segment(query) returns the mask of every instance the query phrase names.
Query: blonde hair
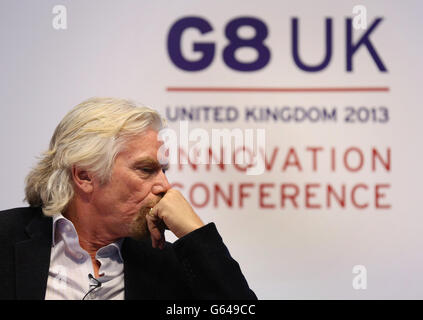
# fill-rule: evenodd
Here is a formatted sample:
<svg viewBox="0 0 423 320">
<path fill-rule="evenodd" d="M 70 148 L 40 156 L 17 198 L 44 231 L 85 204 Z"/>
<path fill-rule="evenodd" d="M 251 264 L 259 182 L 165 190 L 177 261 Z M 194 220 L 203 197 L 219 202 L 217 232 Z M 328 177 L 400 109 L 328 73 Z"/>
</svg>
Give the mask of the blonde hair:
<svg viewBox="0 0 423 320">
<path fill-rule="evenodd" d="M 143 132 L 148 128 L 152 128 L 158 131 L 165 126 L 165 122 L 156 111 L 147 107 L 140 106 L 129 100 L 110 98 L 91 98 L 74 107 L 62 120 L 55 130 L 50 142 L 49 148 L 42 156 L 39 162 L 30 172 L 26 178 L 25 199 L 31 206 L 41 206 L 45 215 L 50 216 L 63 211 L 71 200 L 74 194 L 71 171 L 74 165 L 90 170 L 99 178 L 102 183 L 107 182 L 111 174 L 115 158 L 129 137 Z"/>
</svg>

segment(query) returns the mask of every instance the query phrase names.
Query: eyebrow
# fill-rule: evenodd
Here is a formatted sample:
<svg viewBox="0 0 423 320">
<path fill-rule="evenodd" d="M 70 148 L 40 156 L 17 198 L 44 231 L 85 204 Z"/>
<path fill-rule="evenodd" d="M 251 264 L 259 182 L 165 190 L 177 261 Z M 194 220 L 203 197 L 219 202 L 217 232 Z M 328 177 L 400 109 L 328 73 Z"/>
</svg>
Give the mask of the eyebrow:
<svg viewBox="0 0 423 320">
<path fill-rule="evenodd" d="M 165 170 L 169 169 L 169 164 L 167 163 L 161 164 L 156 160 L 150 157 L 144 157 L 139 159 L 134 162 L 133 166 L 148 165 L 149 165 L 155 168 L 162 168 L 160 169 Z"/>
</svg>

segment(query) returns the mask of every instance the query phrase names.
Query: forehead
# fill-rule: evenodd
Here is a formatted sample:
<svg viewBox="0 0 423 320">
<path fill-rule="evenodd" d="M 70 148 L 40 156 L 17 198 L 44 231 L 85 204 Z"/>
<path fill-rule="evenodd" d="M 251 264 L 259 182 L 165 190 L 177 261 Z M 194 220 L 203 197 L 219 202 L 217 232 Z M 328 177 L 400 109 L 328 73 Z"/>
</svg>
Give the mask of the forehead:
<svg viewBox="0 0 423 320">
<path fill-rule="evenodd" d="M 136 161 L 141 158 L 145 158 L 146 157 L 154 159 L 158 159 L 158 154 L 159 150 L 163 143 L 162 141 L 158 140 L 158 132 L 153 129 L 147 129 L 146 131 L 138 135 L 130 137 L 126 142 L 121 152 L 119 153 L 118 158 L 123 158 L 129 161 Z"/>
</svg>

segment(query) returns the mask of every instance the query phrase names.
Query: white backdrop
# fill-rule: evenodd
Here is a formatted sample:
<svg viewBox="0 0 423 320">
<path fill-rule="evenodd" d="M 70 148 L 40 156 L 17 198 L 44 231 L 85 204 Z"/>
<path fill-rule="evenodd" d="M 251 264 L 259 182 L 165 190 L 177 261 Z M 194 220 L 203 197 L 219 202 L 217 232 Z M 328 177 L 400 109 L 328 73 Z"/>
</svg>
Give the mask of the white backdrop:
<svg viewBox="0 0 423 320">
<path fill-rule="evenodd" d="M 182 192 L 199 205 L 195 209 L 205 221 L 215 222 L 232 254 L 239 263 L 251 287 L 261 299 L 362 299 L 423 298 L 422 249 L 423 216 L 420 206 L 422 173 L 420 83 L 422 45 L 421 32 L 423 25 L 420 12 L 423 7 L 419 1 L 366 1 L 365 5 L 368 29 L 379 16 L 383 19 L 368 38 L 388 71 L 381 72 L 364 44 L 353 56 L 353 71 L 346 71 L 346 17 L 354 17 L 355 1 L 173 1 L 169 0 L 149 1 L 23 1 L 1 0 L 0 5 L 0 38 L 1 42 L 0 77 L 1 114 L 0 120 L 1 178 L 0 209 L 23 206 L 24 178 L 40 153 L 45 150 L 56 125 L 69 109 L 91 96 L 109 96 L 133 99 L 154 107 L 165 116 L 168 109 L 173 115 L 178 108 L 232 107 L 239 111 L 239 118 L 234 121 L 197 120 L 189 123 L 190 128 L 266 129 L 266 151 L 269 168 L 262 175 L 249 176 L 228 164 L 223 172 L 216 166 L 194 170 L 191 166 L 172 166 L 168 173 L 169 181 L 183 185 Z M 240 17 L 253 17 L 264 23 L 268 31 L 264 44 L 270 51 L 270 61 L 259 70 L 247 72 L 232 70 L 223 59 L 223 51 L 230 44 L 224 33 L 228 23 Z M 209 23 L 213 30 L 203 35 L 191 28 L 185 31 L 181 39 L 182 53 L 187 60 L 199 60 L 202 53 L 192 51 L 192 43 L 215 43 L 215 57 L 207 68 L 196 72 L 183 70 L 170 60 L 167 44 L 169 31 L 176 20 L 198 16 Z M 277 109 L 298 107 L 336 110 L 336 121 L 321 118 L 317 121 L 245 120 L 245 112 L 253 107 Z M 325 54 L 325 18 L 332 18 L 333 38 L 332 57 L 327 67 L 318 72 L 304 72 L 295 63 L 292 56 L 291 20 L 294 16 L 299 20 L 300 57 L 305 64 L 320 64 Z M 171 92 L 170 87 L 269 88 L 355 88 L 359 91 L 269 92 Z M 66 29 L 55 29 L 53 22 L 58 15 L 51 10 L 61 4 L 66 10 Z M 254 48 L 237 49 L 235 58 L 244 62 L 256 60 L 258 54 Z M 231 185 L 233 189 L 232 206 L 227 205 L 221 197 L 213 204 L 216 184 L 227 196 Z M 359 264 L 367 271 L 367 287 L 356 288 L 353 284 L 359 275 L 364 282 L 364 273 L 355 274 L 352 269 Z M 332 195 L 328 206 L 327 184 L 339 195 L 345 187 L 345 203 L 342 207 Z M 255 38 L 255 31 L 245 26 L 237 35 L 245 39 Z M 239 187 L 243 182 L 252 185 L 244 188 L 245 196 L 241 207 Z M 355 110 L 352 123 L 346 122 L 347 106 Z M 354 30 L 353 44 L 369 29 Z M 372 168 L 372 149 L 377 151 L 386 166 L 377 158 Z M 320 148 L 313 168 L 313 155 L 307 148 Z M 358 170 L 352 171 L 344 166 L 344 155 L 347 150 L 347 165 Z M 284 206 L 281 197 L 282 185 L 286 185 Z M 362 87 L 383 89 L 379 91 L 362 91 Z M 286 195 L 298 192 L 295 202 Z M 170 122 L 170 127 L 178 129 L 178 121 Z M 360 168 L 360 154 L 364 162 Z M 64 21 L 55 21 L 63 27 Z"/>
</svg>

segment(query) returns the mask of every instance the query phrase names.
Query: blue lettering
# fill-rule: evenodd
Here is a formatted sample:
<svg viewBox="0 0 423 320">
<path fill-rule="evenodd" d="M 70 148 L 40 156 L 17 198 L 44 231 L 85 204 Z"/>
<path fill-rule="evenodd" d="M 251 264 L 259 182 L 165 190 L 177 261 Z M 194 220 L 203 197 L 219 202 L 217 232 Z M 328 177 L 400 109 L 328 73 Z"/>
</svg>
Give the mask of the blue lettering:
<svg viewBox="0 0 423 320">
<path fill-rule="evenodd" d="M 179 20 L 172 26 L 169 32 L 167 41 L 169 57 L 174 64 L 179 68 L 188 71 L 198 71 L 207 68 L 211 63 L 214 57 L 215 49 L 215 43 L 193 43 L 193 51 L 200 52 L 202 53 L 202 57 L 196 61 L 187 60 L 182 54 L 181 47 L 181 38 L 184 31 L 189 28 L 194 28 L 198 30 L 203 34 L 207 33 L 213 30 L 213 29 L 207 20 L 197 17 L 187 17 Z"/>
</svg>

